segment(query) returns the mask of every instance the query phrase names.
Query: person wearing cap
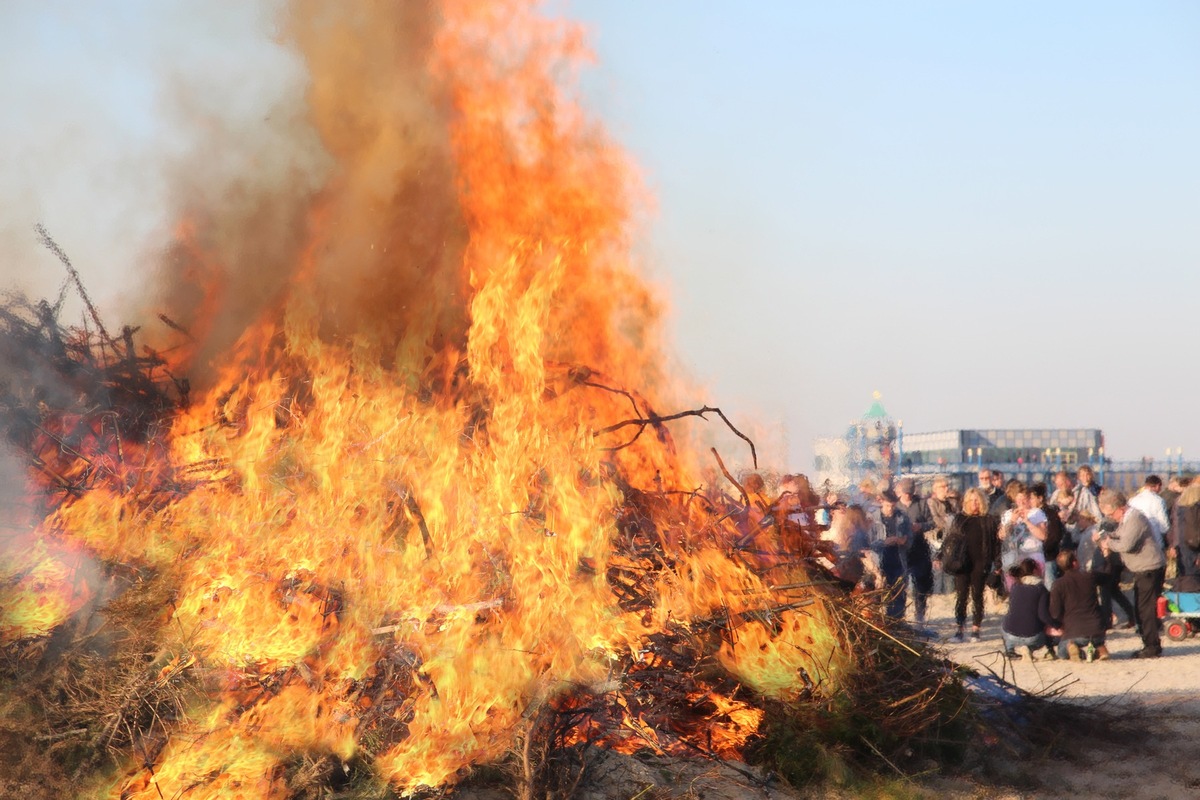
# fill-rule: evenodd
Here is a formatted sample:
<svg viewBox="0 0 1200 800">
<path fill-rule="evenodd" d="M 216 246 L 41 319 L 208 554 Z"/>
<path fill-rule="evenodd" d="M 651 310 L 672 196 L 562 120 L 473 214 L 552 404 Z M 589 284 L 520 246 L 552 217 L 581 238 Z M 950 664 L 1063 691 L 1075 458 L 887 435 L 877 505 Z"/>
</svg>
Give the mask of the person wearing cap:
<svg viewBox="0 0 1200 800">
<path fill-rule="evenodd" d="M 895 492 L 889 489 L 879 493 L 879 509 L 875 517 L 875 537 L 871 547 L 878 555 L 886 586 L 886 614 L 893 619 L 903 619 L 907 600 L 906 584 L 907 578 L 907 549 L 912 537 L 910 520 L 898 507 L 899 498 Z"/>
<path fill-rule="evenodd" d="M 915 481 L 909 477 L 897 482 L 898 509 L 908 517 L 910 524 L 910 538 L 907 549 L 908 575 L 912 583 L 914 619 L 918 625 L 924 625 L 928 601 L 933 589 L 932 551 L 927 536 L 933 526 L 929 510 L 925 502 L 916 495 Z"/>
</svg>

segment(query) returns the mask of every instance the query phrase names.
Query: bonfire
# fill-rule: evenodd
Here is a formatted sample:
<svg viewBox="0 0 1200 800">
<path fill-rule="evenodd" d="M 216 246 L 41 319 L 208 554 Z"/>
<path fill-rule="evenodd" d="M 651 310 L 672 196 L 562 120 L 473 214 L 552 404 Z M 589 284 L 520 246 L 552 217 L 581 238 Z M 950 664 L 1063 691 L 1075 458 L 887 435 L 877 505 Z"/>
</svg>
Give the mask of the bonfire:
<svg viewBox="0 0 1200 800">
<path fill-rule="evenodd" d="M 257 226 L 227 224 L 226 209 L 185 208 L 168 261 L 174 295 L 142 326 L 110 329 L 88 300 L 77 270 L 44 230 L 41 237 L 67 270 L 66 293 L 85 301 L 82 321 L 65 322 L 58 302 L 9 298 L 0 315 L 5 371 L 0 418 L 24 488 L 9 499 L 0 576 L 0 640 L 5 690 L 0 791 L 128 798 L 318 797 L 347 787 L 402 794 L 448 789 L 499 764 L 522 791 L 567 795 L 587 773 L 590 752 L 642 753 L 736 764 L 755 780 L 823 778 L 830 759 L 872 758 L 896 768 L 955 744 L 963 693 L 953 671 L 879 616 L 879 598 L 854 595 L 829 572 L 830 556 L 804 509 L 814 501 L 801 482 L 745 486 L 704 438 L 719 432 L 755 467 L 754 445 L 717 409 L 693 402 L 670 378 L 659 337 L 660 302 L 631 255 L 643 196 L 629 161 L 574 99 L 573 69 L 585 54 L 579 30 L 518 2 L 446 2 L 438 6 L 327 8 L 299 1 L 285 28 L 312 71 L 307 115 L 333 162 L 321 186 L 295 198 L 288 241 L 235 241 Z"/>
</svg>

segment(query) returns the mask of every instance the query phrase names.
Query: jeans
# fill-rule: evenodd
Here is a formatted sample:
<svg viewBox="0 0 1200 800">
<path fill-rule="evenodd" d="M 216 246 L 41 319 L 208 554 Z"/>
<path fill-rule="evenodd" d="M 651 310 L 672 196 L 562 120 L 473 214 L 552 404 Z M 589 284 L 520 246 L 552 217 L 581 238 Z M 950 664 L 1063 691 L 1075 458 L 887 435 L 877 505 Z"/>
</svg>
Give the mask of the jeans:
<svg viewBox="0 0 1200 800">
<path fill-rule="evenodd" d="M 885 575 L 886 585 L 885 603 L 886 607 L 886 614 L 893 619 L 903 619 L 907 600 L 907 593 L 906 588 L 907 578 L 904 574 L 896 575 Z"/>
<path fill-rule="evenodd" d="M 1047 645 L 1046 635 L 1042 633 L 1027 637 L 1016 636 L 1006 631 L 1002 631 L 1002 636 L 1007 650 L 1014 650 L 1018 647 L 1024 646 L 1029 648 L 1031 652 Z"/>
<path fill-rule="evenodd" d="M 914 618 L 917 623 L 925 623 L 928 599 L 932 591 L 933 583 L 933 576 L 930 568 L 910 573 L 912 585 L 911 589 L 914 609 Z"/>
</svg>

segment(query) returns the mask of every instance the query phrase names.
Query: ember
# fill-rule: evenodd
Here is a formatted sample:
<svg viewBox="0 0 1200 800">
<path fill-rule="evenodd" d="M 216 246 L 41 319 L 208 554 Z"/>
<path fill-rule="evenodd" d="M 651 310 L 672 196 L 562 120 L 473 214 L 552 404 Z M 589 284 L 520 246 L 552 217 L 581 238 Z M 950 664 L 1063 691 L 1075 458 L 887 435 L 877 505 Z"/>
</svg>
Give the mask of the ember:
<svg viewBox="0 0 1200 800">
<path fill-rule="evenodd" d="M 175 257 L 201 299 L 168 311 L 161 326 L 112 334 L 94 312 L 77 328 L 60 325 L 56 306 L 13 302 L 1 314 L 0 344 L 11 379 L 0 407 L 7 437 L 28 468 L 27 519 L 5 522 L 35 536 L 14 541 L 0 568 L 7 677 L 34 690 L 55 674 L 67 700 L 50 713 L 53 758 L 70 755 L 71 779 L 107 780 L 108 797 L 288 797 L 341 781 L 385 782 L 403 793 L 446 786 L 522 747 L 526 759 L 594 746 L 739 760 L 764 739 L 764 707 L 823 709 L 861 684 L 855 644 L 877 604 L 853 602 L 828 579 L 818 536 L 732 481 L 712 483 L 720 458 L 675 442 L 678 429 L 722 414 L 715 408 L 663 415 L 654 409 L 673 400 L 655 341 L 657 304 L 629 261 L 630 226 L 639 191 L 626 160 L 556 78 L 583 54 L 577 29 L 538 17 L 524 2 L 476 4 L 447 0 L 432 17 L 382 4 L 377 18 L 335 17 L 314 3 L 298 2 L 289 29 L 312 66 L 311 116 L 339 168 L 311 201 L 301 245 L 271 294 L 229 347 L 217 347 L 230 322 L 229 276 L 258 266 L 237 262 L 205 232 L 202 212 L 181 226 Z M 927 725 L 943 675 L 927 666 L 898 668 L 926 693 L 889 698 L 893 743 Z M 411 86 L 377 78 L 389 63 Z M 89 668 L 114 675 L 88 687 Z M 103 753 L 122 766 L 105 779 Z"/>
</svg>

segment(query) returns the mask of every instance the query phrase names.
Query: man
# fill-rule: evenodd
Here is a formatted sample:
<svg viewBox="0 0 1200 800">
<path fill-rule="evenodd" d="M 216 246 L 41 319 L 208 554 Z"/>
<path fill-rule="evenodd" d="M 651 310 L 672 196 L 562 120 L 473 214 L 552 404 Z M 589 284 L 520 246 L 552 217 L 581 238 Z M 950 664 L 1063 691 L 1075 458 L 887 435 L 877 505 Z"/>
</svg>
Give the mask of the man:
<svg viewBox="0 0 1200 800">
<path fill-rule="evenodd" d="M 993 490 L 991 478 L 992 474 L 990 468 L 980 468 L 978 475 L 978 487 L 984 494 L 986 499 L 990 502 L 993 496 Z"/>
<path fill-rule="evenodd" d="M 1055 494 L 1073 494 L 1074 483 L 1069 472 L 1065 470 L 1059 470 L 1054 476 Z"/>
<path fill-rule="evenodd" d="M 988 497 L 989 503 L 988 513 L 998 518 L 1002 517 L 1004 513 L 1013 506 L 1007 494 L 1005 484 L 1003 471 L 991 470 L 990 475 L 991 492 Z"/>
<path fill-rule="evenodd" d="M 954 516 L 958 510 L 957 505 L 952 498 L 948 478 L 939 475 L 933 482 L 931 495 L 926 502 L 926 506 L 932 527 L 933 542 L 930 543 L 935 552 L 939 550 L 946 534 L 950 529 Z M 935 564 L 933 572 L 933 590 L 939 593 L 953 591 L 953 579 L 947 577 L 939 565 Z"/>
<path fill-rule="evenodd" d="M 1130 506 L 1124 494 L 1114 489 L 1103 489 L 1097 499 L 1102 513 L 1117 524 L 1117 528 L 1105 538 L 1098 529 L 1094 536 L 1103 550 L 1120 553 L 1127 569 L 1133 574 L 1136 612 L 1139 620 L 1143 649 L 1132 654 L 1131 658 L 1155 658 L 1162 654 L 1157 607 L 1157 601 L 1162 592 L 1165 574 L 1165 556 L 1148 520 L 1141 512 Z"/>
<path fill-rule="evenodd" d="M 1170 526 L 1167 506 L 1160 494 L 1163 488 L 1161 479 L 1156 475 L 1150 475 L 1145 478 L 1143 487 L 1129 500 L 1129 506 L 1142 512 L 1149 522 L 1161 546 L 1166 550 L 1166 536 Z"/>
<path fill-rule="evenodd" d="M 1169 478 L 1166 488 L 1162 490 L 1159 494 L 1166 504 L 1169 516 L 1173 510 L 1174 505 L 1184 488 L 1183 476 L 1176 475 Z"/>
<path fill-rule="evenodd" d="M 890 618 L 903 620 L 907 598 L 906 588 L 907 572 L 907 548 L 911 538 L 911 527 L 908 518 L 897 507 L 899 498 L 892 490 L 885 490 L 879 496 L 879 508 L 875 516 L 876 535 L 871 547 L 880 557 L 880 567 L 886 583 L 886 613 Z"/>
<path fill-rule="evenodd" d="M 1061 575 L 1050 590 L 1049 607 L 1050 616 L 1059 621 L 1062 637 L 1067 643 L 1068 657 L 1073 660 L 1084 660 L 1084 648 L 1091 644 L 1098 661 L 1110 658 L 1105 643 L 1106 626 L 1097 599 L 1097 587 L 1092 573 L 1079 569 L 1075 551 L 1065 550 L 1059 553 L 1056 559 L 1056 565 Z"/>
<path fill-rule="evenodd" d="M 927 535 L 933 528 L 932 520 L 927 503 L 915 495 L 915 482 L 910 478 L 904 478 L 897 483 L 898 502 L 896 507 L 909 518 L 911 537 L 908 544 L 907 555 L 908 574 L 912 581 L 915 623 L 922 626 L 925 622 L 928 599 L 933 587 L 932 553 Z"/>
</svg>

